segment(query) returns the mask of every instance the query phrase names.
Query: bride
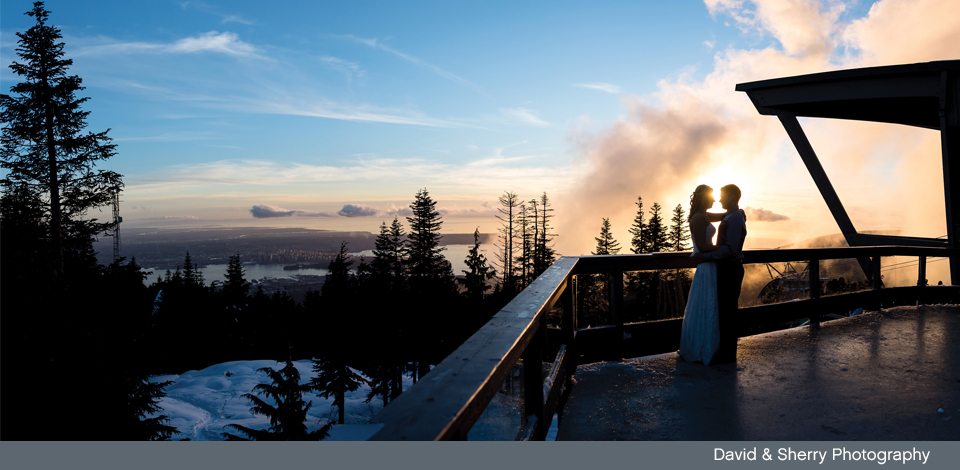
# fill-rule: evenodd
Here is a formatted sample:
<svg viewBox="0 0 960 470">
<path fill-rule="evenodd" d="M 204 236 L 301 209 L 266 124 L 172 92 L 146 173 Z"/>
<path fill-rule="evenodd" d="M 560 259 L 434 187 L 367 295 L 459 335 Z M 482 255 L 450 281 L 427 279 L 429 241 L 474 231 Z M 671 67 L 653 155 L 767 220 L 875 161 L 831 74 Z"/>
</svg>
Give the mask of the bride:
<svg viewBox="0 0 960 470">
<path fill-rule="evenodd" d="M 679 354 L 687 361 L 709 364 L 719 347 L 719 315 L 717 295 L 717 263 L 708 261 L 699 264 L 694 275 L 683 318 Z M 706 210 L 711 207 L 715 201 L 712 187 L 705 185 L 699 185 L 691 196 L 688 221 L 694 245 L 694 254 L 714 251 L 717 247 L 710 243 L 716 231 Z"/>
</svg>

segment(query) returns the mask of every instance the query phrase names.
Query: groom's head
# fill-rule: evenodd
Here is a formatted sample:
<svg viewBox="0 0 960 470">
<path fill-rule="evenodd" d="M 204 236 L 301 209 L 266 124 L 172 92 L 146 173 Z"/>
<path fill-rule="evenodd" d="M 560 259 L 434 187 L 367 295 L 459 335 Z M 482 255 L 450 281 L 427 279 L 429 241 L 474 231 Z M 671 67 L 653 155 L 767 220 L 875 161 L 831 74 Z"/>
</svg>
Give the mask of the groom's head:
<svg viewBox="0 0 960 470">
<path fill-rule="evenodd" d="M 721 187 L 720 203 L 724 209 L 729 209 L 730 207 L 737 206 L 741 197 L 741 193 L 740 188 L 733 184 L 729 184 Z"/>
</svg>

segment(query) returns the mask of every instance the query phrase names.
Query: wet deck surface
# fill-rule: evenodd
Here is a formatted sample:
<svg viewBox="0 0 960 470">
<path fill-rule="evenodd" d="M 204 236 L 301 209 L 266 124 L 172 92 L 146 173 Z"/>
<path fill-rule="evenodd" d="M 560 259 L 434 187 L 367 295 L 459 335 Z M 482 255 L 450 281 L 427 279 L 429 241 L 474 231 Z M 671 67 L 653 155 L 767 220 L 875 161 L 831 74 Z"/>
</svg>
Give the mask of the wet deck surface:
<svg viewBox="0 0 960 470">
<path fill-rule="evenodd" d="M 899 307 L 823 323 L 820 328 L 802 327 L 739 339 L 737 363 L 707 366 L 683 361 L 676 353 L 578 366 L 574 376 L 575 381 L 561 419 L 557 440 L 960 440 L 960 306 L 928 306 L 924 307 Z"/>
</svg>

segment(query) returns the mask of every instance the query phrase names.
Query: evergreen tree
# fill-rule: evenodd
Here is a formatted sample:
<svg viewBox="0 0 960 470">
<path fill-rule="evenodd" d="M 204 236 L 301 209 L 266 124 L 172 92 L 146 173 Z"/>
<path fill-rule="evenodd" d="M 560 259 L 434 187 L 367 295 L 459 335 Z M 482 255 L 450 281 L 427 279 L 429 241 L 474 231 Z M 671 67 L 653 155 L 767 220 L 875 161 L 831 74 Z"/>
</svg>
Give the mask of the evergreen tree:
<svg viewBox="0 0 960 470">
<path fill-rule="evenodd" d="M 270 417 L 270 428 L 263 430 L 254 429 L 238 424 L 226 425 L 247 435 L 247 439 L 228 433 L 221 433 L 228 440 L 298 441 L 321 440 L 328 436 L 332 423 L 328 423 L 318 430 L 309 433 L 305 424 L 307 414 L 313 402 L 303 402 L 302 393 L 313 389 L 310 383 L 300 384 L 300 374 L 289 358 L 285 366 L 278 371 L 268 366 L 257 370 L 266 373 L 273 382 L 268 384 L 259 384 L 254 387 L 255 394 L 249 393 L 242 395 L 254 405 L 249 409 L 253 414 Z M 269 398 L 274 404 L 260 397 Z"/>
<path fill-rule="evenodd" d="M 198 266 L 192 263 L 189 251 L 187 251 L 185 256 L 184 263 L 183 279 L 185 284 L 192 287 L 204 287 L 204 280 L 201 272 L 199 271 Z"/>
<path fill-rule="evenodd" d="M 245 279 L 245 273 L 241 261 L 240 254 L 237 253 L 230 256 L 223 286 L 223 293 L 231 302 L 243 302 L 249 293 L 250 284 Z"/>
<path fill-rule="evenodd" d="M 464 278 L 456 280 L 464 287 L 466 297 L 471 300 L 478 302 L 483 300 L 486 292 L 490 287 L 487 283 L 488 280 L 495 278 L 495 270 L 487 266 L 487 261 L 485 256 L 480 253 L 480 239 L 479 228 L 476 228 L 474 235 L 475 243 L 464 262 L 470 270 L 463 270 Z"/>
<path fill-rule="evenodd" d="M 501 214 L 496 217 L 501 221 L 501 225 L 497 258 L 500 265 L 501 279 L 501 288 L 508 297 L 512 297 L 513 293 L 517 291 L 516 272 L 514 261 L 514 253 L 515 227 L 517 220 L 519 205 L 519 197 L 513 192 L 505 191 L 504 195 L 499 197 L 500 206 L 497 211 Z"/>
<path fill-rule="evenodd" d="M 440 214 L 436 209 L 436 203 L 429 195 L 425 188 L 416 193 L 414 202 L 410 205 L 413 215 L 406 218 L 410 228 L 407 249 L 407 261 L 410 280 L 415 294 L 452 292 L 453 288 L 453 278 L 452 267 L 442 254 L 443 249 L 440 245 L 441 238 L 440 229 L 442 225 Z"/>
<path fill-rule="evenodd" d="M 328 300 L 340 300 L 350 297 L 354 286 L 354 282 L 350 275 L 349 267 L 354 263 L 347 252 L 347 242 L 342 242 L 338 253 L 328 266 L 328 272 L 325 277 L 325 281 L 321 288 L 321 292 L 323 297 Z"/>
<path fill-rule="evenodd" d="M 403 228 L 396 217 L 389 228 L 385 222 L 381 222 L 380 231 L 375 241 L 374 257 L 370 267 L 373 284 L 379 288 L 388 288 L 395 292 L 402 290 L 404 285 L 404 274 L 405 248 Z"/>
<path fill-rule="evenodd" d="M 647 231 L 648 235 L 647 242 L 647 252 L 653 253 L 667 250 L 667 235 L 663 220 L 661 213 L 662 209 L 659 203 L 655 202 L 652 206 L 650 213 L 650 218 L 647 224 Z"/>
<path fill-rule="evenodd" d="M 406 272 L 405 267 L 407 252 L 405 235 L 402 225 L 396 216 L 390 226 L 389 237 L 389 248 L 388 253 L 391 259 L 393 270 L 393 284 L 396 290 L 402 290 L 405 284 Z"/>
<path fill-rule="evenodd" d="M 556 253 L 552 246 L 552 240 L 555 234 L 551 233 L 550 219 L 554 217 L 551 213 L 555 210 L 550 207 L 550 203 L 546 192 L 543 192 L 539 201 L 539 205 L 533 204 L 538 214 L 535 218 L 538 224 L 536 231 L 535 252 L 533 264 L 533 277 L 534 279 L 544 272 L 556 259 Z"/>
<path fill-rule="evenodd" d="M 687 222 L 685 212 L 681 204 L 678 204 L 674 210 L 672 218 L 672 224 L 667 234 L 667 244 L 671 250 L 679 252 L 690 249 L 689 240 L 690 242 L 690 235 L 687 226 Z"/>
<path fill-rule="evenodd" d="M 363 376 L 353 371 L 347 364 L 342 354 L 334 354 L 329 356 L 313 359 L 313 369 L 318 375 L 312 379 L 310 386 L 320 396 L 325 398 L 334 397 L 333 406 L 338 407 L 338 424 L 344 424 L 345 416 L 345 393 L 349 391 L 357 391 L 366 381 Z"/>
<path fill-rule="evenodd" d="M 533 218 L 529 216 L 530 212 L 525 204 L 521 204 L 519 207 L 517 222 L 519 232 L 518 237 L 520 252 L 515 259 L 518 274 L 517 278 L 518 284 L 518 289 L 522 290 L 533 280 L 529 277 L 533 274 L 532 264 L 533 258 L 533 242 L 534 238 L 533 223 Z"/>
<path fill-rule="evenodd" d="M 645 253 L 648 252 L 648 242 L 647 225 L 644 221 L 644 217 L 642 197 L 638 196 L 638 200 L 636 204 L 638 208 L 632 225 L 628 232 L 631 234 L 631 245 L 630 250 L 635 254 Z"/>
<path fill-rule="evenodd" d="M 613 255 L 618 254 L 621 248 L 618 242 L 613 237 L 611 230 L 611 225 L 608 218 L 603 218 L 600 236 L 595 238 L 597 242 L 597 246 L 592 254 L 595 255 Z"/>
<path fill-rule="evenodd" d="M 22 79 L 9 89 L 14 95 L 0 95 L 0 145 L 0 167 L 7 172 L 3 179 L 4 191 L 17 187 L 16 191 L 28 193 L 27 199 L 42 202 L 44 224 L 47 228 L 54 278 L 63 281 L 66 241 L 73 234 L 84 243 L 91 241 L 91 237 L 110 228 L 113 223 L 100 223 L 95 219 L 84 217 L 88 210 L 108 205 L 123 186 L 120 175 L 112 171 L 95 169 L 96 163 L 115 156 L 115 146 L 105 132 L 83 134 L 89 112 L 80 110 L 87 98 L 77 98 L 76 93 L 84 89 L 78 76 L 68 76 L 67 71 L 73 60 L 64 59 L 62 36 L 59 29 L 47 24 L 49 13 L 39 1 L 26 14 L 36 19 L 36 24 L 25 32 L 16 32 L 19 39 L 16 51 L 22 62 L 13 62 L 9 67 Z"/>
</svg>

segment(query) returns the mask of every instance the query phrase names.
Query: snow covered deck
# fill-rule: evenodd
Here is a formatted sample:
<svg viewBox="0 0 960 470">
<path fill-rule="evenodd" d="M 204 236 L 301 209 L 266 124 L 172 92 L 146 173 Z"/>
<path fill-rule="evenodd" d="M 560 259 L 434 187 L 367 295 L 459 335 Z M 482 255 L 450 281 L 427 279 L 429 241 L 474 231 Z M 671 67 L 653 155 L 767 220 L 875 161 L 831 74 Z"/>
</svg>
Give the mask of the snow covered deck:
<svg viewBox="0 0 960 470">
<path fill-rule="evenodd" d="M 822 323 L 819 328 L 809 326 L 740 338 L 737 363 L 707 366 L 684 362 L 674 353 L 626 360 L 579 365 L 574 374 L 575 383 L 563 411 L 556 440 L 960 440 L 960 306 L 941 305 L 921 307 L 898 307 Z"/>
</svg>

